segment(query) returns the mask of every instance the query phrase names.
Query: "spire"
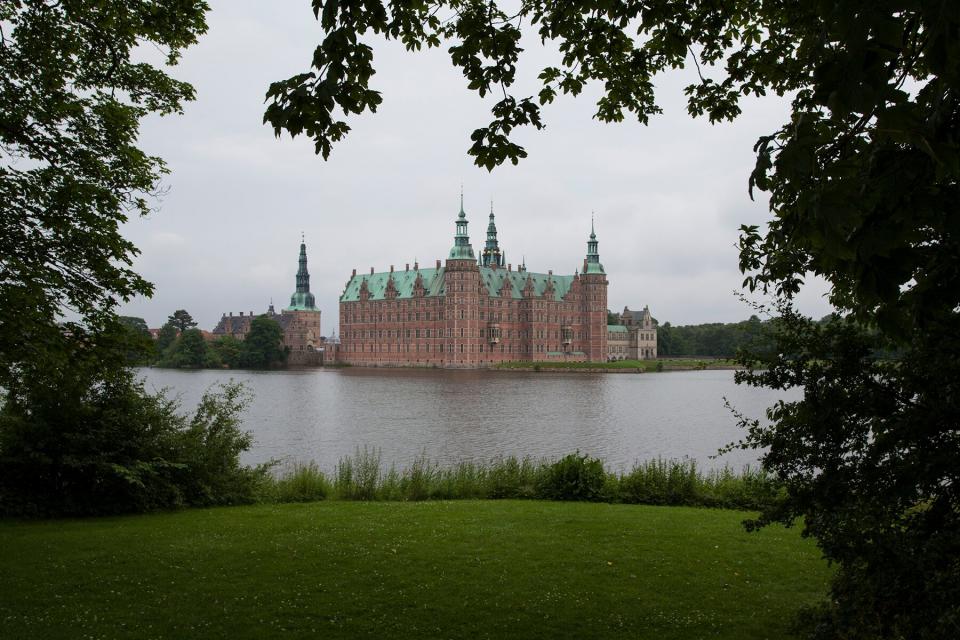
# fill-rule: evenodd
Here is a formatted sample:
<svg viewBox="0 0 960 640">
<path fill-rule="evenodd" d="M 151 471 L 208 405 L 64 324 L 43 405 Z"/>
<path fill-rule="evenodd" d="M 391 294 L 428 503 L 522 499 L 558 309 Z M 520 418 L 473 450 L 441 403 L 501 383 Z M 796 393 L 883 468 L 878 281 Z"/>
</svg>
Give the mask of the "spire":
<svg viewBox="0 0 960 640">
<path fill-rule="evenodd" d="M 598 246 L 594 226 L 594 217 L 592 213 L 591 218 L 591 231 L 587 245 L 587 253 L 584 265 L 583 274 L 605 273 L 599 259 Z"/>
<path fill-rule="evenodd" d="M 469 239 L 468 232 L 468 222 L 463 205 L 463 189 L 461 184 L 461 201 L 460 210 L 456 222 L 456 229 L 454 245 L 449 252 L 448 259 L 464 259 L 475 260 L 476 258 Z"/>
<path fill-rule="evenodd" d="M 485 247 L 482 253 L 481 265 L 491 267 L 491 266 L 504 267 L 504 258 L 498 244 L 497 234 L 492 199 L 489 217 L 489 222 L 487 230 L 487 237 Z"/>
<path fill-rule="evenodd" d="M 310 291 L 310 286 L 309 282 L 310 278 L 307 263 L 307 258 L 305 240 L 305 236 L 302 231 L 301 239 L 298 270 L 296 276 L 296 288 L 295 293 L 291 295 L 290 310 L 316 310 L 314 295 Z"/>
</svg>

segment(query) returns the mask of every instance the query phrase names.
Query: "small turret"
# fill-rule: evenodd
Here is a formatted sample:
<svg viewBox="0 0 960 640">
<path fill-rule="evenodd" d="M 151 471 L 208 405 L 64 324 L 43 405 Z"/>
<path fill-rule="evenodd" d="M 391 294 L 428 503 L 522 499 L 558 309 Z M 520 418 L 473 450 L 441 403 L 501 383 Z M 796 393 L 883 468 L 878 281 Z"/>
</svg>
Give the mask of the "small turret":
<svg viewBox="0 0 960 640">
<path fill-rule="evenodd" d="M 463 192 L 461 188 L 461 197 L 460 210 L 456 222 L 456 227 L 455 242 L 449 253 L 448 258 L 458 260 L 475 260 L 476 258 L 469 239 L 468 232 L 468 221 L 465 214 L 463 203 Z"/>
<path fill-rule="evenodd" d="M 601 274 L 605 273 L 602 265 L 599 260 L 598 245 L 594 228 L 594 223 L 593 216 L 591 216 L 591 233 L 587 245 L 587 254 L 585 259 L 583 273 L 586 274 Z"/>
<path fill-rule="evenodd" d="M 491 206 L 485 247 L 482 253 L 481 265 L 489 267 L 504 267 L 504 256 L 499 247 L 492 201 Z"/>
<path fill-rule="evenodd" d="M 316 310 L 315 299 L 314 295 L 310 291 L 310 278 L 307 263 L 307 259 L 305 239 L 302 233 L 299 260 L 299 265 L 296 277 L 296 289 L 294 294 L 292 294 L 290 303 L 289 310 Z"/>
</svg>

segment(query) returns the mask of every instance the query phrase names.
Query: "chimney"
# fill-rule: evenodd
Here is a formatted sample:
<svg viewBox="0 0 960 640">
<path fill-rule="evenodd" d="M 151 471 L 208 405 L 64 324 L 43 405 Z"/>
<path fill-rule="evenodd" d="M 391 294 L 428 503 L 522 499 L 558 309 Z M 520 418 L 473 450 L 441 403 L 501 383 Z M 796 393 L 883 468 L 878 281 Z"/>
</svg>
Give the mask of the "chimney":
<svg viewBox="0 0 960 640">
<path fill-rule="evenodd" d="M 229 316 L 231 317 L 233 316 L 233 312 L 229 312 Z"/>
<path fill-rule="evenodd" d="M 415 261 L 414 266 L 414 270 L 418 270 L 419 269 L 418 262 Z"/>
<path fill-rule="evenodd" d="M 374 273 L 374 267 L 370 267 L 370 275 L 373 275 Z"/>
<path fill-rule="evenodd" d="M 394 271 L 394 265 L 390 265 L 390 273 L 393 273 Z"/>
<path fill-rule="evenodd" d="M 512 271 L 512 263 L 508 263 L 508 271 Z"/>
<path fill-rule="evenodd" d="M 409 271 L 409 267 L 410 267 L 409 263 L 406 263 L 405 270 L 406 271 L 408 272 Z"/>
<path fill-rule="evenodd" d="M 548 275 L 553 275 L 552 269 L 551 269 L 549 270 L 548 271 Z"/>
<path fill-rule="evenodd" d="M 244 312 L 239 312 L 239 314 L 242 318 L 244 316 Z"/>
<path fill-rule="evenodd" d="M 251 310 L 248 315 L 252 317 L 254 314 L 252 310 Z"/>
<path fill-rule="evenodd" d="M 355 277 L 357 273 L 356 269 L 354 268 L 352 271 L 352 276 L 350 277 Z"/>
<path fill-rule="evenodd" d="M 437 259 L 439 260 L 436 260 L 436 268 L 439 269 L 441 268 L 441 260 Z"/>
</svg>

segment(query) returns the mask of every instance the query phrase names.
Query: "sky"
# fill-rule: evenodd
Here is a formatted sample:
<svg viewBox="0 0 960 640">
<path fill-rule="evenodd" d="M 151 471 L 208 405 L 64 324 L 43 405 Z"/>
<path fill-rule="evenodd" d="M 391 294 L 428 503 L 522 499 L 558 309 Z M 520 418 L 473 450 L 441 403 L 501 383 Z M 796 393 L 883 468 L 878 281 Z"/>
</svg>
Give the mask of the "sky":
<svg viewBox="0 0 960 640">
<path fill-rule="evenodd" d="M 776 97 L 747 100 L 737 122 L 714 125 L 687 115 L 683 87 L 694 81 L 696 69 L 677 70 L 657 80 L 658 102 L 665 112 L 645 126 L 633 121 L 607 125 L 592 119 L 599 90 L 595 86 L 577 98 L 561 96 L 543 109 L 545 131 L 524 131 L 517 138 L 529 157 L 489 172 L 474 165 L 467 154 L 472 130 L 489 123 L 491 101 L 469 91 L 459 69 L 452 66 L 445 48 L 411 54 L 395 43 L 371 40 L 377 72 L 371 84 L 384 95 L 377 113 L 348 118 L 352 130 L 324 162 L 307 138 L 277 137 L 262 120 L 268 84 L 306 70 L 322 32 L 307 1 L 213 0 L 208 18 L 209 30 L 170 73 L 194 85 L 198 98 L 180 115 L 147 118 L 139 139 L 146 152 L 165 158 L 170 170 L 150 216 L 129 221 L 123 231 L 142 251 L 133 266 L 156 286 L 153 298 L 129 301 L 120 312 L 144 318 L 156 328 L 176 309 L 187 309 L 203 329 L 212 330 L 224 312 L 264 312 L 272 299 L 279 311 L 294 290 L 301 232 L 307 244 L 311 282 L 326 335 L 338 327 L 338 299 L 353 269 L 383 271 L 419 261 L 421 267 L 445 258 L 452 242 L 462 186 L 474 251 L 482 250 L 491 200 L 507 262 L 525 261 L 529 271 L 569 274 L 582 265 L 593 213 L 601 258 L 609 279 L 608 298 L 610 310 L 649 308 L 656 319 L 676 325 L 739 321 L 753 312 L 735 296 L 742 283 L 736 246 L 740 224 L 763 224 L 772 217 L 762 193 L 753 202 L 748 195 L 748 178 L 754 162 L 753 143 L 787 120 L 788 102 Z M 539 69 L 556 61 L 556 54 L 531 39 L 518 69 L 517 97 L 536 94 Z M 817 318 L 829 312 L 825 283 L 812 279 L 798 300 L 800 310 Z"/>
</svg>

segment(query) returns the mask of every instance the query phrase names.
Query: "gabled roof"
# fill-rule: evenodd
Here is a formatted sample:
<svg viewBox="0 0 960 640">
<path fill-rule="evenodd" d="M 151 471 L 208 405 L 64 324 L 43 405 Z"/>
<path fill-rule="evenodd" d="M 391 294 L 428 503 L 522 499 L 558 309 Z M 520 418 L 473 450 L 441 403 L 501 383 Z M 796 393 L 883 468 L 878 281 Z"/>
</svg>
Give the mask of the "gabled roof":
<svg viewBox="0 0 960 640">
<path fill-rule="evenodd" d="M 387 285 L 392 275 L 398 299 L 412 298 L 417 274 L 421 274 L 424 290 L 424 295 L 428 297 L 444 295 L 445 267 L 415 270 L 358 274 L 351 278 L 340 298 L 341 303 L 359 301 L 362 284 L 366 282 L 371 300 L 382 300 L 386 298 Z M 509 280 L 511 285 L 510 298 L 521 299 L 529 276 L 532 282 L 535 297 L 542 297 L 549 281 L 553 281 L 554 299 L 559 300 L 566 296 L 572 286 L 575 276 L 571 275 L 562 276 L 522 271 L 512 271 L 501 268 L 479 267 L 480 279 L 491 297 L 498 298 L 505 280 Z"/>
<path fill-rule="evenodd" d="M 546 289 L 549 280 L 553 280 L 554 294 L 554 299 L 559 300 L 567 295 L 574 279 L 574 275 L 564 276 L 527 272 L 512 271 L 500 268 L 494 269 L 487 267 L 479 267 L 481 281 L 486 287 L 491 297 L 499 297 L 504 280 L 509 280 L 511 284 L 511 298 L 518 299 L 523 297 L 522 293 L 526 285 L 528 276 L 531 278 L 535 295 L 540 298 Z"/>
<path fill-rule="evenodd" d="M 358 301 L 362 283 L 366 281 L 371 300 L 384 300 L 387 284 L 392 276 L 398 299 L 413 297 L 414 287 L 418 273 L 422 278 L 422 283 L 425 290 L 425 296 L 435 296 L 443 294 L 444 268 L 436 268 L 376 273 L 370 274 L 358 274 L 351 278 L 340 298 L 341 302 Z"/>
</svg>

